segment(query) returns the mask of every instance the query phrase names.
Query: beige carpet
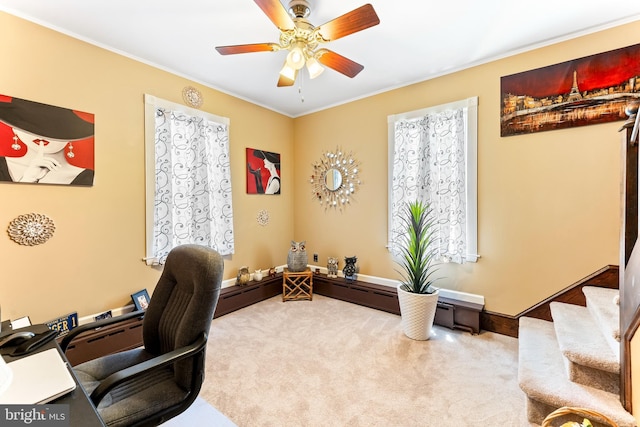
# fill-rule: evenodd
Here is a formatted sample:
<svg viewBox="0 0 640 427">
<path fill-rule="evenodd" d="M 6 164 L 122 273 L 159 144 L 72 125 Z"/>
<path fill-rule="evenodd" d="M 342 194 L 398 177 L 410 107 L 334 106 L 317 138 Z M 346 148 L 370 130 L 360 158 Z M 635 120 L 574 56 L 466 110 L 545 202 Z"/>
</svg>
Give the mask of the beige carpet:
<svg viewBox="0 0 640 427">
<path fill-rule="evenodd" d="M 427 341 L 412 341 L 402 334 L 399 316 L 316 295 L 312 301 L 283 301 L 278 296 L 216 319 L 212 323 L 208 346 L 206 379 L 200 396 L 240 427 L 259 426 L 446 426 L 481 426 L 485 427 L 530 426 L 526 421 L 524 396 L 517 383 L 518 339 L 487 332 L 473 336 L 467 332 L 435 327 L 433 337 Z"/>
</svg>

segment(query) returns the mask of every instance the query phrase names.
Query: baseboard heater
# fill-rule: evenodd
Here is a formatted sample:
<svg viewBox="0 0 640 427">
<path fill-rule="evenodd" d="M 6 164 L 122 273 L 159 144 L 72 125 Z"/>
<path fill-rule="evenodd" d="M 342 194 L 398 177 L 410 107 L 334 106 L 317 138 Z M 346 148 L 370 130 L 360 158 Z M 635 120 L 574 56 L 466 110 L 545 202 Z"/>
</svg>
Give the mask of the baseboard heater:
<svg viewBox="0 0 640 427">
<path fill-rule="evenodd" d="M 459 329 L 467 331 L 473 334 L 478 334 L 480 331 L 480 314 L 482 310 L 482 306 L 472 305 L 458 301 L 453 301 L 447 298 L 439 297 L 434 324 L 446 327 L 452 329 Z"/>
<path fill-rule="evenodd" d="M 268 277 L 260 281 L 250 281 L 247 285 L 241 286 L 236 285 L 225 287 L 221 291 L 217 306 L 214 314 L 214 318 L 224 315 L 277 295 L 281 295 L 283 291 L 282 274 L 278 273 L 276 276 Z"/>
<path fill-rule="evenodd" d="M 329 278 L 324 274 L 316 274 L 313 278 L 313 293 L 400 315 L 400 312 L 396 289 L 390 286 L 362 281 L 347 281 L 343 278 Z M 135 319 L 129 322 L 99 329 L 81 335 L 71 343 L 67 356 L 73 365 L 96 357 L 130 348 L 134 348 L 142 344 L 142 321 Z M 484 299 L 480 296 L 441 289 L 434 323 L 447 328 L 464 330 L 477 335 L 480 331 L 480 314 L 484 307 Z M 214 316 L 216 318 L 272 297 L 282 294 L 282 274 L 278 272 L 277 276 L 267 277 L 260 281 L 251 281 L 245 286 L 232 285 L 222 288 Z"/>
<path fill-rule="evenodd" d="M 142 319 L 132 319 L 128 321 L 82 333 L 71 342 L 67 350 L 66 355 L 72 366 L 91 360 L 98 357 L 142 346 Z M 215 318 L 282 293 L 282 274 L 267 278 L 260 282 L 251 281 L 247 286 L 231 286 L 222 289 L 214 315 Z M 93 317 L 88 315 L 87 319 Z M 118 311 L 127 311 L 123 309 Z"/>
<path fill-rule="evenodd" d="M 72 366 L 75 366 L 86 361 L 109 354 L 115 353 L 138 347 L 142 344 L 142 319 L 134 318 L 117 324 L 95 329 L 91 331 L 84 332 L 72 340 L 66 351 L 66 356 Z"/>
<path fill-rule="evenodd" d="M 400 315 L 400 311 L 396 288 L 386 285 L 357 280 L 349 282 L 342 278 L 327 278 L 324 274 L 314 276 L 314 292 L 326 296 L 389 312 Z M 448 328 L 465 330 L 473 334 L 478 334 L 480 330 L 480 314 L 484 307 L 484 298 L 477 295 L 443 289 L 440 289 L 440 295 L 434 323 Z"/>
</svg>

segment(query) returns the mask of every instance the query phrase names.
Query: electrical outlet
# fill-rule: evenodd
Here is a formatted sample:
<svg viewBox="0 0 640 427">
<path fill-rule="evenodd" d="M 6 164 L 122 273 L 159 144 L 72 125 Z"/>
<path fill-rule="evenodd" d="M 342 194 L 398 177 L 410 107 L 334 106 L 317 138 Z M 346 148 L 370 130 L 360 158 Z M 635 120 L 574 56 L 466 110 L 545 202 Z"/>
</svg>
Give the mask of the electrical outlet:
<svg viewBox="0 0 640 427">
<path fill-rule="evenodd" d="M 313 260 L 314 262 L 318 262 L 318 255 L 319 254 L 315 253 L 313 255 Z"/>
</svg>

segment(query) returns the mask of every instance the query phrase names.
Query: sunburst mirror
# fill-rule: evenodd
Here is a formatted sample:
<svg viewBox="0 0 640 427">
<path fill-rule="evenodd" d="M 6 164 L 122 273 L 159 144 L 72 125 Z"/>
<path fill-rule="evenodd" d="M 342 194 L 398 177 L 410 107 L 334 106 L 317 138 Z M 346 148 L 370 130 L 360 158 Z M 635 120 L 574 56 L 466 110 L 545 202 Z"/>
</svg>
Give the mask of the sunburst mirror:
<svg viewBox="0 0 640 427">
<path fill-rule="evenodd" d="M 351 152 L 344 152 L 339 147 L 334 151 L 328 151 L 323 153 L 319 161 L 313 163 L 313 172 L 310 179 L 313 197 L 326 209 L 337 209 L 342 210 L 351 203 L 354 195 L 357 191 L 362 183 L 359 177 L 360 167 L 360 162 L 356 160 Z"/>
</svg>

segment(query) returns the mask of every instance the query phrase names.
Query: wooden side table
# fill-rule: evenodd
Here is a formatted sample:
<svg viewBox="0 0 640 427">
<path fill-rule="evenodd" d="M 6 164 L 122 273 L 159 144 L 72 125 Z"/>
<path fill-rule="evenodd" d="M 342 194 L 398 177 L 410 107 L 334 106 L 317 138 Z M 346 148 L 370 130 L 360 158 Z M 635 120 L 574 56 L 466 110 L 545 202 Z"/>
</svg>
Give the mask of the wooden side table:
<svg viewBox="0 0 640 427">
<path fill-rule="evenodd" d="M 313 294 L 313 273 L 308 269 L 302 272 L 290 272 L 286 269 L 284 269 L 283 276 L 283 301 L 294 300 L 312 300 Z"/>
</svg>

